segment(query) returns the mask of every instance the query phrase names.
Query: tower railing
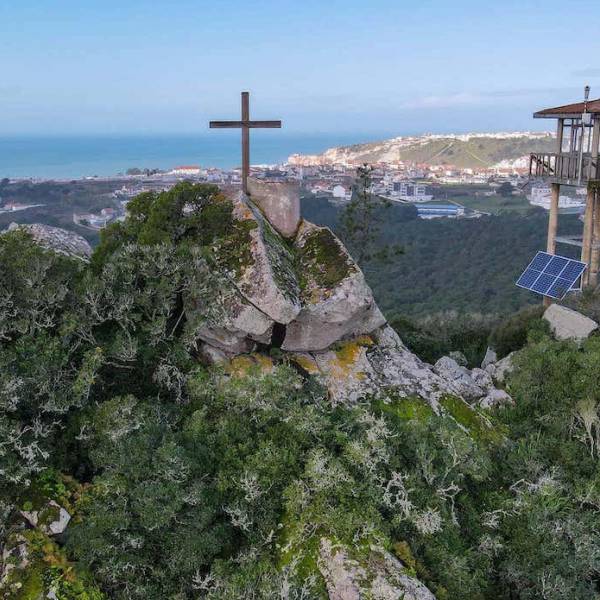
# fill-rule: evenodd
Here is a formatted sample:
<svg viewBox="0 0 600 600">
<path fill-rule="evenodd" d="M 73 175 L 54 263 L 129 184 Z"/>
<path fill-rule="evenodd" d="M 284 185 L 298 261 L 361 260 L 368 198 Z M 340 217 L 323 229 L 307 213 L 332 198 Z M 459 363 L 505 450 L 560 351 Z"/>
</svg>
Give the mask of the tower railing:
<svg viewBox="0 0 600 600">
<path fill-rule="evenodd" d="M 546 178 L 554 182 L 572 185 L 580 185 L 600 179 L 600 158 L 585 152 L 582 156 L 580 153 L 531 153 L 530 160 L 529 174 L 530 178 Z"/>
</svg>

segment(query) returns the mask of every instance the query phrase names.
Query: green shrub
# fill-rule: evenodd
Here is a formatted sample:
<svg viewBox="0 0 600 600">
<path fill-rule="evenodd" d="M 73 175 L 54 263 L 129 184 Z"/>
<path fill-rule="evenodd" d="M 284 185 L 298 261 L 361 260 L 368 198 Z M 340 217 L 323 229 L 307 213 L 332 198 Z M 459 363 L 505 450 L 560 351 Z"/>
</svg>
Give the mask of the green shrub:
<svg viewBox="0 0 600 600">
<path fill-rule="evenodd" d="M 539 305 L 524 309 L 518 312 L 504 320 L 493 329 L 489 338 L 489 345 L 497 352 L 499 359 L 509 354 L 513 351 L 521 349 L 526 345 L 529 333 L 532 329 L 544 327 L 541 318 L 544 311 L 543 306 Z"/>
<path fill-rule="evenodd" d="M 452 352 L 461 352 L 466 358 L 469 367 L 479 366 L 486 350 L 489 336 L 494 322 L 493 318 L 476 314 L 459 314 L 452 311 L 448 311 L 417 320 L 404 316 L 391 317 L 390 325 L 396 330 L 405 344 L 424 361 L 433 363 L 443 356 L 447 356 Z"/>
</svg>

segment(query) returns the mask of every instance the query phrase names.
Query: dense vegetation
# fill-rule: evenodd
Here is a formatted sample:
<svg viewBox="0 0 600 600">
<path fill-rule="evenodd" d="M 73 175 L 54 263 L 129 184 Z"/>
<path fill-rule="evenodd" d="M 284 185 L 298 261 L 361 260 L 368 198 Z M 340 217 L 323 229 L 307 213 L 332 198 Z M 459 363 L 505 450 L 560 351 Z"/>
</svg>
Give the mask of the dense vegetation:
<svg viewBox="0 0 600 600">
<path fill-rule="evenodd" d="M 417 219 L 414 207 L 393 205 L 387 212 L 380 228 L 380 243 L 391 245 L 401 243 L 405 253 L 395 257 L 391 263 L 368 263 L 365 273 L 380 306 L 389 317 L 402 316 L 422 317 L 450 309 L 459 313 L 470 313 L 505 316 L 525 306 L 540 301 L 533 294 L 517 289 L 513 283 L 538 250 L 545 248 L 547 228 L 547 213 L 535 208 L 526 215 L 507 213 L 475 219 L 461 220 L 446 219 L 426 220 Z M 338 221 L 340 210 L 319 199 L 304 198 L 303 211 L 307 219 L 330 226 L 344 239 L 344 232 Z M 575 215 L 562 215 L 559 222 L 562 234 L 581 232 L 581 224 Z M 569 256 L 573 249 L 561 246 L 561 252 Z"/>
<path fill-rule="evenodd" d="M 268 368 L 237 373 L 201 365 L 195 358 L 195 326 L 182 317 L 181 295 L 192 287 L 210 310 L 219 285 L 211 268 L 211 246 L 232 236 L 231 205 L 214 187 L 182 185 L 167 193 L 142 195 L 133 203 L 130 220 L 107 231 L 91 266 L 39 249 L 26 235 L 16 232 L 0 237 L 0 551 L 10 549 L 19 534 L 29 542 L 30 564 L 25 570 L 13 569 L 2 592 L 7 599 L 33 599 L 49 588 L 58 600 L 231 598 L 326 598 L 317 556 L 321 539 L 345 546 L 359 564 L 376 545 L 392 552 L 442 600 L 568 600 L 600 598 L 600 541 L 597 526 L 600 509 L 600 339 L 591 337 L 582 347 L 553 341 L 532 314 L 495 332 L 507 351 L 526 342 L 507 385 L 517 404 L 482 415 L 455 398 L 445 397 L 440 415 L 418 398 L 401 398 L 389 389 L 351 406 L 332 407 L 319 381 L 294 369 L 280 351 L 267 360 Z M 75 516 L 64 535 L 52 541 L 38 528 L 21 530 L 18 511 L 37 507 L 44 498 L 53 498 Z M 448 335 L 445 342 L 465 352 L 465 343 Z"/>
</svg>

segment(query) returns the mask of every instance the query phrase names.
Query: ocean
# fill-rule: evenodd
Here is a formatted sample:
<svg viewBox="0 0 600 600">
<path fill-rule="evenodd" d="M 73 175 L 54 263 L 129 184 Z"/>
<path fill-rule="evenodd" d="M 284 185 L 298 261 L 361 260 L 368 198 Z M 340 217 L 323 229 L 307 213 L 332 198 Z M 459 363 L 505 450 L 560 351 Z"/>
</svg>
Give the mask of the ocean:
<svg viewBox="0 0 600 600">
<path fill-rule="evenodd" d="M 216 130 L 207 133 L 183 135 L 57 136 L 0 137 L 0 177 L 20 178 L 24 177 L 66 179 L 94 176 L 114 176 L 134 167 L 167 169 L 180 165 L 199 165 L 205 167 L 234 168 L 240 164 L 240 132 L 236 130 Z M 391 136 L 356 134 L 293 134 L 275 130 L 252 130 L 251 135 L 251 164 L 275 164 L 285 161 L 289 155 L 294 153 L 309 154 L 318 153 L 332 147 L 382 139 Z"/>
</svg>

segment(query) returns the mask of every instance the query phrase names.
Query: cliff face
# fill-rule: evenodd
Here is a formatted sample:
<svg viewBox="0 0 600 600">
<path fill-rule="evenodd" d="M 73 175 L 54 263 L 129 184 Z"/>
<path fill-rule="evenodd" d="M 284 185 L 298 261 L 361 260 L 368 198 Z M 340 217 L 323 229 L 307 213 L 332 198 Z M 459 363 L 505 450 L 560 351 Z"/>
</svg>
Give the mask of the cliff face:
<svg viewBox="0 0 600 600">
<path fill-rule="evenodd" d="M 299 166 L 340 164 L 353 165 L 365 163 L 394 163 L 398 161 L 407 161 L 434 165 L 449 164 L 464 168 L 476 168 L 489 167 L 505 161 L 513 161 L 532 152 L 552 151 L 555 142 L 551 133 L 517 133 L 446 135 L 429 135 L 410 137 L 400 137 L 373 142 L 329 149 L 318 155 L 291 155 L 288 160 L 290 164 Z"/>
</svg>

